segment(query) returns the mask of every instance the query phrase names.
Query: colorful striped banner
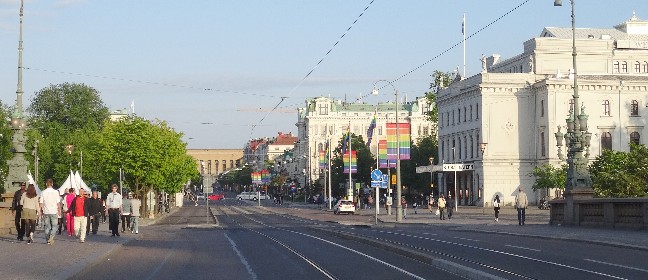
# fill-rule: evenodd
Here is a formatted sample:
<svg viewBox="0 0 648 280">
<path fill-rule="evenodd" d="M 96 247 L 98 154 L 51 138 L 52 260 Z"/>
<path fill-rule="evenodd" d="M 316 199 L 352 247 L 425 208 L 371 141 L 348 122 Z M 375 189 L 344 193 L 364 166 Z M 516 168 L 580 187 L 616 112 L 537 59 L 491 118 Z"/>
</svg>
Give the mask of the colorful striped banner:
<svg viewBox="0 0 648 280">
<path fill-rule="evenodd" d="M 392 160 L 393 161 L 389 161 L 387 158 L 387 140 L 379 140 L 378 145 L 379 168 L 389 168 L 396 167 L 396 162 Z"/>
<path fill-rule="evenodd" d="M 319 151 L 319 169 L 327 169 L 328 165 L 327 167 L 326 156 L 325 151 Z"/>
<path fill-rule="evenodd" d="M 357 158 L 356 151 L 350 151 L 351 153 L 351 158 L 349 158 L 349 152 L 345 153 L 343 158 L 344 168 L 343 174 L 344 173 L 349 173 L 349 159 L 351 159 L 351 173 L 357 173 Z"/>
<path fill-rule="evenodd" d="M 399 134 L 400 145 L 396 143 L 397 139 L 396 130 L 396 123 L 386 123 L 387 141 L 387 158 L 390 160 L 397 160 L 397 150 L 399 146 L 400 146 L 400 160 L 409 160 L 411 147 L 410 146 L 410 123 L 399 123 Z"/>
</svg>

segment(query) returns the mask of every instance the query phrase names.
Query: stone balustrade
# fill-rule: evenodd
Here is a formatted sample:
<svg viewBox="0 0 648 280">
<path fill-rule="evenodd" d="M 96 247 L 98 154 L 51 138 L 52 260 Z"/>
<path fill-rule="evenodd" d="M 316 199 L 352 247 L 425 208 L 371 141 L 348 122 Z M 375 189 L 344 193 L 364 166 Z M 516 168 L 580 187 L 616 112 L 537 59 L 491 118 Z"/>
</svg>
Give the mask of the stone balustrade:
<svg viewBox="0 0 648 280">
<path fill-rule="evenodd" d="M 562 224 L 580 226 L 586 226 L 616 228 L 627 228 L 648 229 L 648 198 L 595 198 L 591 199 L 574 200 L 573 205 L 573 221 L 565 221 L 565 212 L 567 205 L 566 200 L 562 199 L 554 200 L 550 201 L 551 207 L 550 224 L 555 225 Z"/>
</svg>

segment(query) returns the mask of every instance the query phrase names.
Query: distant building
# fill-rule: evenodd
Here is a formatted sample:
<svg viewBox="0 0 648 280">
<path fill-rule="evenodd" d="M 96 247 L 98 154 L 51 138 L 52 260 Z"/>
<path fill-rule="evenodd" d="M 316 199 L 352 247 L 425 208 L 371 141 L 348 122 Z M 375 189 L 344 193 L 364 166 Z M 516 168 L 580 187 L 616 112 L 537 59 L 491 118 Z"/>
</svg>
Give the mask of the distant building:
<svg viewBox="0 0 648 280">
<path fill-rule="evenodd" d="M 414 143 L 420 136 L 433 135 L 437 125 L 428 121 L 425 114 L 429 111 L 430 105 L 425 97 L 420 97 L 410 102 L 399 102 L 397 106 L 395 102 L 380 103 L 376 105 L 361 103 L 348 103 L 327 97 L 318 97 L 306 100 L 306 106 L 298 109 L 298 120 L 296 124 L 298 131 L 298 139 L 295 151 L 295 160 L 299 161 L 298 166 L 302 166 L 294 176 L 298 176 L 301 184 L 306 184 L 309 179 L 313 182 L 318 181 L 321 173 L 318 160 L 320 150 L 324 150 L 327 140 L 330 140 L 332 149 L 338 146 L 343 135 L 349 129 L 352 134 L 362 136 L 364 141 L 367 141 L 367 132 L 376 111 L 376 126 L 373 132 L 371 151 L 375 153 L 375 146 L 378 140 L 386 140 L 386 123 L 395 123 L 395 108 L 398 106 L 399 122 L 411 124 L 411 138 Z"/>
<path fill-rule="evenodd" d="M 573 104 L 572 28 L 546 27 L 537 37 L 524 42 L 523 53 L 502 61 L 497 54 L 484 59 L 482 73 L 453 83 L 449 87 L 441 89 L 437 98 L 439 114 L 439 158 L 446 163 L 473 163 L 476 170 L 457 172 L 457 179 L 452 172 L 446 172 L 440 182 L 441 191 L 457 195 L 460 205 L 489 206 L 495 195 L 499 195 L 506 205 L 511 205 L 517 188 L 523 187 L 529 195 L 529 201 L 536 202 L 544 196 L 555 196 L 554 192 L 533 192 L 534 177 L 530 175 L 534 167 L 549 163 L 555 166 L 566 163 L 558 158 L 555 134 L 560 126 L 564 133 L 567 115 L 573 106 L 582 106 L 589 116 L 588 125 L 592 137 L 588 156 L 591 161 L 605 149 L 629 151 L 629 142 L 645 143 L 648 106 L 648 22 L 633 15 L 629 20 L 612 28 L 577 28 L 576 35 L 578 86 L 581 104 Z"/>
<path fill-rule="evenodd" d="M 115 110 L 110 113 L 110 120 L 114 122 L 124 118 L 127 118 L 128 116 L 128 111 L 125 109 L 121 109 L 123 110 Z"/>
<path fill-rule="evenodd" d="M 197 168 L 201 175 L 208 176 L 217 176 L 229 170 L 239 167 L 243 157 L 243 152 L 239 149 L 187 149 L 187 154 L 191 156 L 195 159 Z"/>
<path fill-rule="evenodd" d="M 269 161 L 274 161 L 275 158 L 280 155 L 283 155 L 285 151 L 293 149 L 298 138 L 290 133 L 286 134 L 279 132 L 275 140 L 268 144 L 267 155 Z"/>
</svg>

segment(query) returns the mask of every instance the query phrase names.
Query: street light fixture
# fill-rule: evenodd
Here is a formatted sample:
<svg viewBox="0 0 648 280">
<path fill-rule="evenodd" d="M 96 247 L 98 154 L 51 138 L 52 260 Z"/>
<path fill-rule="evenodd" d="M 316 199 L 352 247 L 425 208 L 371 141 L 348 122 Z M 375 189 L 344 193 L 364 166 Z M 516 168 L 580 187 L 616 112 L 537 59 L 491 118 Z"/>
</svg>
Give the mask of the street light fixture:
<svg viewBox="0 0 648 280">
<path fill-rule="evenodd" d="M 386 80 L 379 80 L 374 82 L 372 92 L 373 96 L 378 94 L 378 90 L 375 85 L 379 82 L 384 82 L 388 84 L 394 89 L 396 106 L 395 112 L 396 132 L 397 151 L 396 164 L 396 180 L 397 178 L 396 187 L 396 221 L 398 222 L 402 221 L 403 217 L 402 207 L 401 200 L 401 192 L 402 194 L 400 167 L 401 166 L 400 159 L 400 130 L 398 110 L 399 105 L 398 98 L 398 91 L 395 87 L 390 81 Z"/>
<path fill-rule="evenodd" d="M 72 170 L 72 154 L 74 149 L 74 145 L 70 144 L 66 145 L 65 148 L 66 152 L 70 155 L 70 159 L 69 163 L 70 167 L 70 170 Z"/>
<path fill-rule="evenodd" d="M 574 82 L 573 89 L 573 96 L 574 104 L 569 112 L 569 116 L 566 120 L 567 126 L 567 131 L 563 134 L 558 126 L 558 130 L 555 134 L 558 150 L 558 156 L 562 161 L 563 157 L 561 149 L 563 137 L 566 141 L 567 161 L 568 166 L 566 183 L 565 184 L 565 193 L 569 204 L 573 202 L 573 195 L 588 197 L 593 196 L 592 182 L 591 177 L 587 169 L 591 137 L 591 133 L 587 131 L 588 127 L 587 125 L 588 115 L 584 112 L 585 106 L 579 107 L 579 102 L 578 85 L 577 80 L 578 76 L 576 58 L 577 54 L 575 41 L 576 35 L 574 5 L 575 0 L 570 0 L 571 5 L 572 35 L 572 50 L 573 78 Z M 554 0 L 554 6 L 562 6 L 562 0 Z M 568 214 L 566 211 L 566 216 L 571 216 L 572 213 Z M 572 217 L 564 217 L 568 220 Z M 585 155 L 582 154 L 585 150 Z"/>
</svg>

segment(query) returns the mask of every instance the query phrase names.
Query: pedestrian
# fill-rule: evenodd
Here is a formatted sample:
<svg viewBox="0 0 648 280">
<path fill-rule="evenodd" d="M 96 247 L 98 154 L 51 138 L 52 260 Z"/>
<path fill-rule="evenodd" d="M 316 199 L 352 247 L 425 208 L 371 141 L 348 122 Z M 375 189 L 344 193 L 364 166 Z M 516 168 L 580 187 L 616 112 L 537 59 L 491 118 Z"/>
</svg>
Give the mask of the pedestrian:
<svg viewBox="0 0 648 280">
<path fill-rule="evenodd" d="M 123 199 L 122 204 L 122 213 L 121 217 L 122 231 L 120 232 L 125 233 L 126 229 L 131 230 L 130 226 L 131 226 L 130 220 L 131 216 L 130 208 L 131 210 L 130 200 L 132 199 L 132 195 L 133 194 L 129 193 L 126 199 Z"/>
<path fill-rule="evenodd" d="M 68 193 L 65 198 L 65 202 L 67 207 L 65 210 L 65 217 L 67 228 L 68 236 L 70 236 L 74 235 L 74 219 L 70 211 L 71 204 L 75 197 L 76 197 L 75 190 L 74 188 L 68 188 Z"/>
<path fill-rule="evenodd" d="M 439 212 L 440 220 L 445 220 L 446 201 L 443 194 L 441 194 L 437 202 Z"/>
<path fill-rule="evenodd" d="M 65 216 L 64 212 L 67 211 L 67 205 L 65 201 L 65 197 L 67 196 L 67 192 L 64 194 L 59 196 L 59 214 L 57 214 L 58 226 L 58 235 L 61 235 L 63 230 L 67 231 L 67 228 Z"/>
<path fill-rule="evenodd" d="M 452 195 L 450 194 L 448 194 L 448 198 L 446 202 L 447 214 L 448 220 L 450 220 L 452 218 L 454 209 L 455 207 L 455 202 L 453 198 L 452 200 Z"/>
<path fill-rule="evenodd" d="M 496 195 L 495 200 L 494 198 L 493 204 L 495 215 L 495 220 L 497 223 L 499 214 L 500 208 L 500 200 L 499 195 Z"/>
<path fill-rule="evenodd" d="M 22 195 L 20 201 L 21 206 L 22 204 L 22 214 L 21 218 L 25 224 L 24 235 L 28 237 L 27 245 L 33 242 L 33 236 L 35 231 L 36 225 L 36 221 L 39 215 L 40 215 L 39 204 L 37 195 L 36 190 L 33 184 L 29 184 L 26 190 Z"/>
<path fill-rule="evenodd" d="M 102 209 L 101 213 L 102 219 L 102 223 L 105 223 L 106 221 L 107 211 L 106 204 L 105 200 L 102 200 L 102 206 L 101 210 Z"/>
<path fill-rule="evenodd" d="M 140 212 L 141 205 L 141 201 L 138 196 L 137 194 L 133 194 L 132 198 L 130 201 L 131 224 L 130 229 L 131 227 L 131 233 L 133 233 L 138 234 L 139 224 L 139 219 L 141 215 Z"/>
<path fill-rule="evenodd" d="M 428 208 L 430 212 L 435 212 L 434 207 L 434 203 L 435 201 L 433 195 L 431 194 L 428 199 L 427 202 Z"/>
<path fill-rule="evenodd" d="M 372 196 L 370 194 L 367 201 L 368 205 L 368 209 L 371 209 L 371 205 L 372 205 L 374 201 Z"/>
<path fill-rule="evenodd" d="M 22 212 L 23 206 L 20 204 L 23 193 L 25 193 L 26 186 L 24 182 L 21 182 L 18 190 L 14 194 L 11 208 L 11 212 L 14 217 L 15 225 L 17 232 L 17 240 L 22 241 L 24 240 L 25 230 L 25 226 L 26 228 L 25 222 L 22 218 Z"/>
<path fill-rule="evenodd" d="M 518 193 L 515 198 L 515 203 L 518 214 L 518 221 L 519 225 L 524 225 L 525 223 L 525 210 L 528 205 L 528 201 L 526 193 L 523 191 L 522 187 L 520 187 Z"/>
<path fill-rule="evenodd" d="M 90 213 L 88 209 L 89 205 L 86 201 L 85 191 L 83 188 L 79 188 L 79 194 L 72 201 L 67 211 L 74 219 L 73 223 L 74 227 L 73 231 L 75 234 L 75 236 L 79 238 L 81 243 L 85 243 L 86 231 L 86 226 L 88 219 Z"/>
<path fill-rule="evenodd" d="M 115 183 L 111 186 L 112 192 L 108 194 L 106 200 L 106 205 L 107 211 L 109 218 L 109 228 L 112 234 L 111 237 L 120 236 L 119 231 L 119 216 L 122 210 L 122 197 L 117 191 L 118 187 Z"/>
<path fill-rule="evenodd" d="M 41 212 L 44 218 L 44 231 L 48 246 L 54 244 L 54 234 L 58 224 L 58 217 L 61 216 L 61 198 L 59 195 L 58 191 L 53 189 L 53 179 L 47 179 L 46 184 L 46 189 L 42 191 L 39 201 L 41 206 L 42 211 Z"/>
<path fill-rule="evenodd" d="M 99 221 L 101 218 L 103 207 L 103 203 L 102 199 L 98 197 L 98 191 L 94 190 L 92 193 L 92 197 L 86 200 L 88 207 L 89 215 L 87 223 L 86 232 L 88 233 L 92 232 L 93 235 L 96 235 L 98 231 Z"/>
<path fill-rule="evenodd" d="M 403 197 L 402 195 L 401 199 L 401 203 L 403 214 L 403 218 L 406 218 L 407 210 L 406 212 L 407 208 L 407 202 L 404 195 Z"/>
</svg>

